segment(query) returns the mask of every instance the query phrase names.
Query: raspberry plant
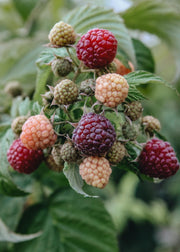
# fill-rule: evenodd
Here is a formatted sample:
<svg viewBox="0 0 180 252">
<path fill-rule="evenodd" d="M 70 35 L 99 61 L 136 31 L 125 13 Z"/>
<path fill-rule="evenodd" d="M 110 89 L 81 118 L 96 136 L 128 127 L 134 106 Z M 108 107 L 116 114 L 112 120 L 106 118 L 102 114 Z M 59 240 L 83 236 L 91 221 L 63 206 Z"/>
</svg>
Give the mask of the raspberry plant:
<svg viewBox="0 0 180 252">
<path fill-rule="evenodd" d="M 39 190 L 27 198 L 24 208 L 27 207 L 17 227 L 17 232 L 34 233 L 20 238 L 24 241 L 39 237 L 29 243 L 36 248 L 49 234 L 49 227 L 41 233 L 37 233 L 36 223 L 43 223 L 46 218 L 50 221 L 50 239 L 56 235 L 56 228 L 62 234 L 62 240 L 58 237 L 57 250 L 63 246 L 67 252 L 79 247 L 83 251 L 95 251 L 99 252 L 118 251 L 114 227 L 110 218 L 100 201 L 94 197 L 101 196 L 102 192 L 100 189 L 107 188 L 113 179 L 112 175 L 118 170 L 131 171 L 141 180 L 155 182 L 155 178 L 164 179 L 173 175 L 179 170 L 179 164 L 174 150 L 161 134 L 159 121 L 151 115 L 144 115 L 143 110 L 143 103 L 147 99 L 139 87 L 145 84 L 151 85 L 159 84 L 171 87 L 166 81 L 154 74 L 152 69 L 141 67 L 127 31 L 119 16 L 112 12 L 93 7 L 83 7 L 77 12 L 73 12 L 62 21 L 55 24 L 47 36 L 49 40 L 36 62 L 38 69 L 36 86 L 33 98 L 17 98 L 14 103 L 18 114 L 11 125 L 12 129 L 5 126 L 5 132 L 1 144 L 3 159 L 2 163 L 6 169 L 1 169 L 2 179 L 0 188 L 1 192 L 9 196 L 27 196 L 33 182 L 38 182 Z M 9 174 L 8 168 L 15 178 L 16 172 L 12 171 L 11 167 L 22 173 L 32 173 L 29 184 L 23 190 L 16 186 Z M 103 232 L 102 236 L 107 238 L 105 242 L 101 240 L 87 245 L 85 241 L 86 235 L 86 225 L 96 231 L 91 238 L 95 239 L 97 233 Z M 102 232 L 101 226 L 96 227 L 93 222 L 93 211 L 97 211 L 100 218 L 97 223 L 105 225 Z M 14 246 L 14 251 L 26 251 L 26 246 L 22 244 Z M 77 218 L 80 223 L 80 230 L 72 225 L 72 218 Z M 95 16 L 98 20 L 87 25 L 91 16 Z M 106 22 L 107 18 L 113 24 L 110 29 Z M 55 221 L 50 220 L 56 217 L 58 218 L 58 224 L 54 226 Z M 77 192 L 69 193 L 69 185 Z M 73 234 L 78 231 L 80 234 L 77 240 Z M 59 192 L 63 187 L 63 182 L 65 189 L 59 197 Z M 56 210 L 57 206 L 63 211 L 57 214 Z M 27 177 L 17 177 L 25 182 Z M 74 231 L 66 234 L 69 227 Z M 81 222 L 81 216 L 86 216 L 85 220 Z M 83 199 L 77 193 L 87 197 Z M 20 115 L 24 122 L 18 120 Z M 16 139 L 19 133 L 21 138 Z M 24 220 L 28 221 L 24 226 Z M 31 223 L 35 224 L 31 229 Z M 58 186 L 54 186 L 55 181 Z M 49 209 L 44 206 L 48 205 Z"/>
</svg>

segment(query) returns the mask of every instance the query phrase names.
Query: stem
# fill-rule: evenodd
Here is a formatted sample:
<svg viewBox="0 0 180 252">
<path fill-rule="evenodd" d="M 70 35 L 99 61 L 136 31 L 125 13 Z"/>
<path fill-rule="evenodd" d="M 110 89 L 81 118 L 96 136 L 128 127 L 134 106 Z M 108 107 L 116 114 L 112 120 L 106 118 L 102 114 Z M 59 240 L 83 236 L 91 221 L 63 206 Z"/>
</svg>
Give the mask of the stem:
<svg viewBox="0 0 180 252">
<path fill-rule="evenodd" d="M 78 64 L 76 62 L 72 56 L 68 47 L 66 47 L 66 50 L 69 56 L 72 60 L 75 65 L 75 66 L 79 68 Z"/>
<path fill-rule="evenodd" d="M 81 69 L 78 67 L 76 72 L 75 73 L 73 78 L 72 81 L 75 81 L 80 73 L 81 73 Z"/>
<path fill-rule="evenodd" d="M 74 122 L 74 121 L 69 112 L 65 106 L 62 106 L 62 107 L 64 111 L 67 115 L 68 116 L 70 121 L 73 122 Z"/>
</svg>

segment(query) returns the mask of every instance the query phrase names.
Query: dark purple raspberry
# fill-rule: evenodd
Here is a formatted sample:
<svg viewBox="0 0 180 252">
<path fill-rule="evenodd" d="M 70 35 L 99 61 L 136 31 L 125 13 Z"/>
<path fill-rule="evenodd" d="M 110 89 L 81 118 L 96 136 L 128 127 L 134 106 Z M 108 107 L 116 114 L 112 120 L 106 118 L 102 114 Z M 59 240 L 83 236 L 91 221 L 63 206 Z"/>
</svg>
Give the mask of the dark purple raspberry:
<svg viewBox="0 0 180 252">
<path fill-rule="evenodd" d="M 8 161 L 13 168 L 15 170 L 21 173 L 29 174 L 36 170 L 42 161 L 44 156 L 42 150 L 31 150 L 26 148 L 22 143 L 20 138 L 16 140 L 15 140 L 10 147 L 7 153 L 7 157 Z"/>
<path fill-rule="evenodd" d="M 95 29 L 90 30 L 85 34 L 82 36 L 77 45 L 77 47 L 76 51 L 78 59 L 82 61 L 87 67 L 95 69 L 96 68 L 101 68 L 106 66 L 110 63 L 112 62 L 115 57 L 117 49 L 117 41 L 115 37 L 110 31 L 103 29 L 93 28 Z"/>
<path fill-rule="evenodd" d="M 83 116 L 79 122 L 77 127 L 73 132 L 73 134 L 72 139 L 75 144 L 75 145 L 83 154 L 91 156 L 100 156 L 104 154 L 110 149 L 114 142 L 116 138 L 116 135 L 115 130 L 111 123 L 108 119 L 101 115 L 93 113 L 88 113 Z"/>
<path fill-rule="evenodd" d="M 171 143 L 165 142 L 156 138 L 153 138 L 147 142 L 140 155 L 138 160 L 139 164 L 139 168 L 141 172 L 142 173 L 151 177 L 153 177 L 163 179 L 171 176 L 175 174 L 179 168 L 179 164 L 174 151 L 170 144 Z"/>
</svg>

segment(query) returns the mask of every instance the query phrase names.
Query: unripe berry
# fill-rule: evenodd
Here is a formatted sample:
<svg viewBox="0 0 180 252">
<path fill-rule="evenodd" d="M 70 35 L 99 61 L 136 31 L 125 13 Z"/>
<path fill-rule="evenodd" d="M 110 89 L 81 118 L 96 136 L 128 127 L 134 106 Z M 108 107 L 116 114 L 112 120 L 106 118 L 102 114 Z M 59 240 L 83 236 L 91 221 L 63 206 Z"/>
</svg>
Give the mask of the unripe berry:
<svg viewBox="0 0 180 252">
<path fill-rule="evenodd" d="M 11 125 L 11 127 L 13 131 L 16 135 L 20 135 L 22 131 L 22 127 L 25 122 L 28 118 L 28 116 L 18 116 L 20 117 L 16 117 L 13 121 Z"/>
<path fill-rule="evenodd" d="M 150 134 L 150 136 L 152 136 L 155 130 L 156 131 L 160 131 L 161 127 L 161 125 L 158 119 L 152 116 L 148 116 L 150 115 L 143 117 L 142 120 L 142 125 L 144 126 L 145 132 Z"/>
<path fill-rule="evenodd" d="M 81 176 L 86 182 L 88 184 L 98 188 L 104 188 L 107 184 L 109 180 L 110 175 L 112 171 L 108 160 L 105 158 L 103 157 L 92 156 L 85 158 L 79 167 L 79 171 Z"/>
<path fill-rule="evenodd" d="M 49 169 L 54 171 L 57 172 L 61 172 L 63 170 L 64 166 L 64 164 L 57 165 L 57 164 L 54 159 L 52 154 L 51 154 L 47 156 L 45 160 L 46 163 Z"/>
<path fill-rule="evenodd" d="M 118 74 L 112 73 L 113 74 L 109 74 L 103 75 L 97 78 L 96 82 L 95 95 L 96 99 L 104 104 L 105 106 L 110 107 L 115 107 L 125 101 L 126 98 L 128 94 L 129 85 L 124 77 Z"/>
<path fill-rule="evenodd" d="M 119 141 L 115 141 L 113 145 L 107 154 L 106 158 L 108 159 L 110 163 L 114 164 L 118 163 L 123 159 L 126 154 L 126 149 L 124 145 L 120 142 Z"/>
<path fill-rule="evenodd" d="M 58 84 L 55 86 L 54 91 L 54 98 L 57 104 L 62 105 L 66 105 L 71 104 L 77 100 L 78 94 L 78 88 L 76 84 L 72 81 L 68 79 L 64 79 L 66 80 L 63 80 Z"/>
<path fill-rule="evenodd" d="M 86 80 L 81 82 L 80 88 L 80 92 L 85 94 L 89 96 L 93 96 L 94 95 L 95 85 L 95 80 L 93 79 L 88 79 Z"/>
<path fill-rule="evenodd" d="M 64 166 L 64 161 L 61 157 L 61 154 L 60 156 L 62 146 L 60 145 L 56 145 L 58 146 L 54 146 L 52 149 L 51 153 L 55 162 L 57 165 L 58 166 Z"/>
<path fill-rule="evenodd" d="M 17 81 L 12 81 L 8 83 L 7 83 L 4 91 L 8 94 L 12 96 L 12 97 L 16 97 L 21 95 L 22 93 L 22 87 L 21 87 L 19 82 Z"/>
<path fill-rule="evenodd" d="M 63 145 L 62 146 L 60 154 L 62 159 L 67 162 L 69 163 L 76 162 L 80 157 L 77 149 L 75 149 L 75 148 L 71 142 L 68 142 Z"/>
<path fill-rule="evenodd" d="M 138 101 L 134 101 L 130 103 L 124 105 L 125 107 L 125 112 L 124 110 L 125 115 L 126 115 L 133 121 L 135 121 L 140 118 L 141 115 L 143 110 L 142 104 Z"/>
<path fill-rule="evenodd" d="M 44 106 L 51 105 L 52 102 L 54 97 L 53 93 L 51 91 L 47 91 L 45 94 L 41 95 L 42 97 L 42 101 Z"/>
<path fill-rule="evenodd" d="M 138 131 L 137 126 L 138 125 L 130 124 L 127 122 L 125 122 L 122 127 L 122 132 L 124 137 L 129 140 L 132 141 L 136 139 L 138 135 Z"/>
<path fill-rule="evenodd" d="M 69 59 L 61 58 L 58 57 L 54 59 L 51 64 L 51 68 L 55 76 L 59 77 L 63 77 L 67 75 L 73 70 L 73 66 L 71 61 Z"/>
<path fill-rule="evenodd" d="M 63 46 L 67 46 L 75 43 L 76 39 L 76 35 L 74 31 L 74 30 L 71 25 L 67 24 L 62 21 L 56 23 L 51 30 L 48 36 L 49 39 L 51 44 L 53 45 L 62 47 Z"/>
<path fill-rule="evenodd" d="M 20 136 L 22 143 L 29 149 L 36 150 L 40 149 L 44 149 L 48 147 L 51 147 L 55 142 L 57 138 L 57 135 L 56 135 L 50 122 L 45 115 L 37 115 L 35 116 L 31 116 L 24 124 L 22 128 L 22 132 Z"/>
</svg>

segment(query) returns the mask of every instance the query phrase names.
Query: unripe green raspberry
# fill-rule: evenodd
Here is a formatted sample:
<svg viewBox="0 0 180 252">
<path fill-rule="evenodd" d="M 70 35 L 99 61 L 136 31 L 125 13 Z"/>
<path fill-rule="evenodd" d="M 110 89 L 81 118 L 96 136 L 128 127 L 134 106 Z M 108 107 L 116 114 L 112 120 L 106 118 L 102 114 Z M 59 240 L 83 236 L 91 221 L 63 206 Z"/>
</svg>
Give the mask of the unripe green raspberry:
<svg viewBox="0 0 180 252">
<path fill-rule="evenodd" d="M 52 154 L 50 154 L 50 155 L 46 157 L 45 161 L 49 169 L 57 172 L 61 172 L 63 170 L 64 166 L 63 164 L 59 165 L 57 165 L 54 159 Z"/>
<path fill-rule="evenodd" d="M 135 121 L 140 118 L 141 115 L 143 110 L 142 104 L 138 101 L 135 101 L 128 104 L 125 104 L 125 112 L 124 110 L 125 115 L 126 115 L 133 121 Z"/>
<path fill-rule="evenodd" d="M 8 95 L 9 93 L 12 97 L 16 97 L 22 94 L 22 89 L 19 82 L 17 81 L 12 81 L 8 83 L 7 82 L 5 89 L 5 91 Z"/>
<path fill-rule="evenodd" d="M 45 94 L 41 95 L 42 97 L 42 101 L 44 106 L 50 105 L 52 103 L 54 96 L 52 92 L 51 91 L 47 91 Z"/>
<path fill-rule="evenodd" d="M 51 30 L 48 36 L 49 39 L 51 44 L 53 45 L 62 47 L 63 46 L 67 46 L 75 43 L 76 39 L 76 35 L 74 31 L 74 30 L 71 25 L 67 24 L 62 21 L 56 23 Z"/>
<path fill-rule="evenodd" d="M 125 138 L 126 139 L 133 141 L 134 140 L 137 138 L 138 134 L 137 126 L 132 124 L 132 125 L 127 122 L 125 122 L 122 127 L 122 131 L 123 135 Z"/>
<path fill-rule="evenodd" d="M 61 157 L 60 153 L 61 151 L 61 147 L 63 146 L 59 145 L 58 146 L 54 146 L 52 149 L 51 153 L 55 162 L 57 165 L 58 166 L 64 166 L 64 161 Z"/>
<path fill-rule="evenodd" d="M 66 80 L 63 80 L 58 84 L 55 86 L 54 91 L 54 98 L 57 104 L 62 105 L 66 105 L 71 104 L 77 100 L 78 94 L 78 89 L 76 84 L 72 81 L 68 79 L 64 79 Z"/>
<path fill-rule="evenodd" d="M 11 125 L 11 127 L 13 131 L 16 135 L 20 135 L 22 131 L 22 127 L 25 122 L 28 118 L 28 116 L 18 116 L 20 117 L 16 117 L 13 121 Z"/>
<path fill-rule="evenodd" d="M 95 83 L 96 83 L 94 79 L 88 79 L 86 80 L 81 82 L 80 88 L 80 92 L 85 94 L 89 96 L 93 96 L 94 94 L 95 87 Z"/>
<path fill-rule="evenodd" d="M 57 57 L 57 58 L 53 60 L 51 64 L 51 68 L 55 76 L 59 77 L 63 77 L 67 75 L 73 70 L 73 66 L 71 61 L 67 59 L 63 58 L 61 58 Z"/>
<path fill-rule="evenodd" d="M 161 127 L 161 125 L 158 119 L 152 116 L 148 116 L 150 115 L 143 117 L 142 120 L 142 125 L 144 126 L 145 132 L 150 134 L 150 136 L 152 136 L 154 131 L 160 131 Z"/>
<path fill-rule="evenodd" d="M 74 162 L 76 162 L 80 157 L 78 150 L 76 149 L 75 148 L 71 142 L 68 142 L 66 143 L 62 146 L 60 154 L 62 159 L 67 162 L 69 163 Z"/>
<path fill-rule="evenodd" d="M 114 164 L 118 163 L 123 159 L 126 154 L 126 149 L 124 145 L 120 142 L 119 141 L 115 141 L 109 152 L 108 152 L 106 157 L 109 161 L 109 162 Z"/>
</svg>

